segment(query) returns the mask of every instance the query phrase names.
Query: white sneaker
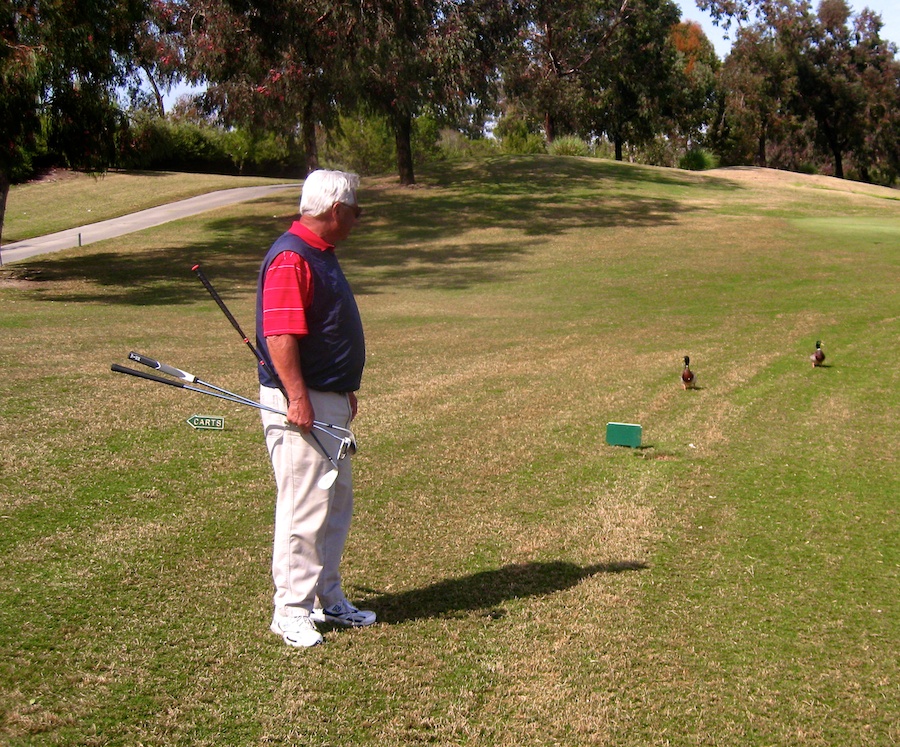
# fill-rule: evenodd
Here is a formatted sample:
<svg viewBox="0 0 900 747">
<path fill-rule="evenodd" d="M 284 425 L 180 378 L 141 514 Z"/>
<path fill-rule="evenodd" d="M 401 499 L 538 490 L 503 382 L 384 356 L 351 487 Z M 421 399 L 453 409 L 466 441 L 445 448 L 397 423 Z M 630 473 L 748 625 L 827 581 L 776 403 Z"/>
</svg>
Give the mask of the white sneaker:
<svg viewBox="0 0 900 747">
<path fill-rule="evenodd" d="M 315 622 L 336 624 L 345 626 L 362 627 L 370 625 L 376 622 L 376 613 L 371 611 L 359 610 L 345 599 L 327 608 L 314 608 L 312 618 Z"/>
<path fill-rule="evenodd" d="M 276 610 L 270 628 L 273 633 L 281 636 L 286 644 L 296 647 L 311 647 L 324 643 L 324 638 L 316 628 L 313 620 L 308 615 L 283 616 Z"/>
</svg>

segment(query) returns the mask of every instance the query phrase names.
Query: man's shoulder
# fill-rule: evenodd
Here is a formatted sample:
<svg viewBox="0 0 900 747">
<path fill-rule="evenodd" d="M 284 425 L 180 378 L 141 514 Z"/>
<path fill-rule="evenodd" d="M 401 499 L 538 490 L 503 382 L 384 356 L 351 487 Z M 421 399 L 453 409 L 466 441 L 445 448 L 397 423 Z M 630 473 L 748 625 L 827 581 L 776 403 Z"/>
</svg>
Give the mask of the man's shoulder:
<svg viewBox="0 0 900 747">
<path fill-rule="evenodd" d="M 308 243 L 290 231 L 286 231 L 273 242 L 266 256 L 265 263 L 269 265 L 278 255 L 289 252 L 305 257 L 311 249 Z"/>
</svg>

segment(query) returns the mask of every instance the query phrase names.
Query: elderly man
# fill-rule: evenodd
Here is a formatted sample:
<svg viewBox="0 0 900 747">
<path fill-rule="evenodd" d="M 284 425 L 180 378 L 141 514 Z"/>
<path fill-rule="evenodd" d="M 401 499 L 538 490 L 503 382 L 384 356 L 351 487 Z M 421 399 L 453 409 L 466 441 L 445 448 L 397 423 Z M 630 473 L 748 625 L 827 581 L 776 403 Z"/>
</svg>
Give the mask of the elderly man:
<svg viewBox="0 0 900 747">
<path fill-rule="evenodd" d="M 361 215 L 357 197 L 359 178 L 354 174 L 320 170 L 309 174 L 302 188 L 299 219 L 271 246 L 260 268 L 257 299 L 257 345 L 265 364 L 259 367 L 261 403 L 287 412 L 287 417 L 262 411 L 263 426 L 277 486 L 277 498 L 273 548 L 274 612 L 271 630 L 293 647 L 310 647 L 324 642 L 316 622 L 350 626 L 363 626 L 375 623 L 375 613 L 357 609 L 344 597 L 339 566 L 351 521 L 353 498 L 350 458 L 337 459 L 339 440 L 313 428 L 314 420 L 348 429 L 357 412 L 357 395 L 365 360 L 364 333 L 355 299 L 336 257 L 335 246 L 348 237 Z M 337 468 L 337 477 L 333 481 L 327 476 Z"/>
</svg>

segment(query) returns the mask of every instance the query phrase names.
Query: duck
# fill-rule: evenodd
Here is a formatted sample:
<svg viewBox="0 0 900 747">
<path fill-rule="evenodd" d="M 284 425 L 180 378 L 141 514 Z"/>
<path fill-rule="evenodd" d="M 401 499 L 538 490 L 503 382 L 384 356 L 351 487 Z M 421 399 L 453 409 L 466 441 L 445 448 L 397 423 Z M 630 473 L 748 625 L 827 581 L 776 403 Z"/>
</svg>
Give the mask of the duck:
<svg viewBox="0 0 900 747">
<path fill-rule="evenodd" d="M 815 344 L 815 351 L 810 355 L 810 359 L 813 367 L 818 367 L 822 365 L 825 359 L 825 354 L 821 347 L 821 341 L 817 340 Z"/>
<path fill-rule="evenodd" d="M 694 373 L 690 368 L 690 360 L 689 356 L 684 356 L 684 367 L 681 374 L 681 379 L 682 385 L 685 390 L 695 388 L 696 381 L 696 377 Z"/>
</svg>

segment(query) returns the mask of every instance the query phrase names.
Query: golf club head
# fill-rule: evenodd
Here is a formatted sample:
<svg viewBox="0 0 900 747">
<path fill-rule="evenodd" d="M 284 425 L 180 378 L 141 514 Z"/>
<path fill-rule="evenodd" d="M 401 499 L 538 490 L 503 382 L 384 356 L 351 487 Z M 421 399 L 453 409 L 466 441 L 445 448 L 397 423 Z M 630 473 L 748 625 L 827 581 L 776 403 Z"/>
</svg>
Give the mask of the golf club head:
<svg viewBox="0 0 900 747">
<path fill-rule="evenodd" d="M 353 439 L 349 437 L 344 437 L 341 441 L 337 456 L 338 460 L 344 459 L 348 454 L 353 455 L 356 451 L 356 445 Z"/>
<path fill-rule="evenodd" d="M 321 477 L 317 483 L 317 487 L 322 490 L 328 490 L 334 485 L 339 473 L 338 469 L 335 468 L 330 471 Z"/>
</svg>

